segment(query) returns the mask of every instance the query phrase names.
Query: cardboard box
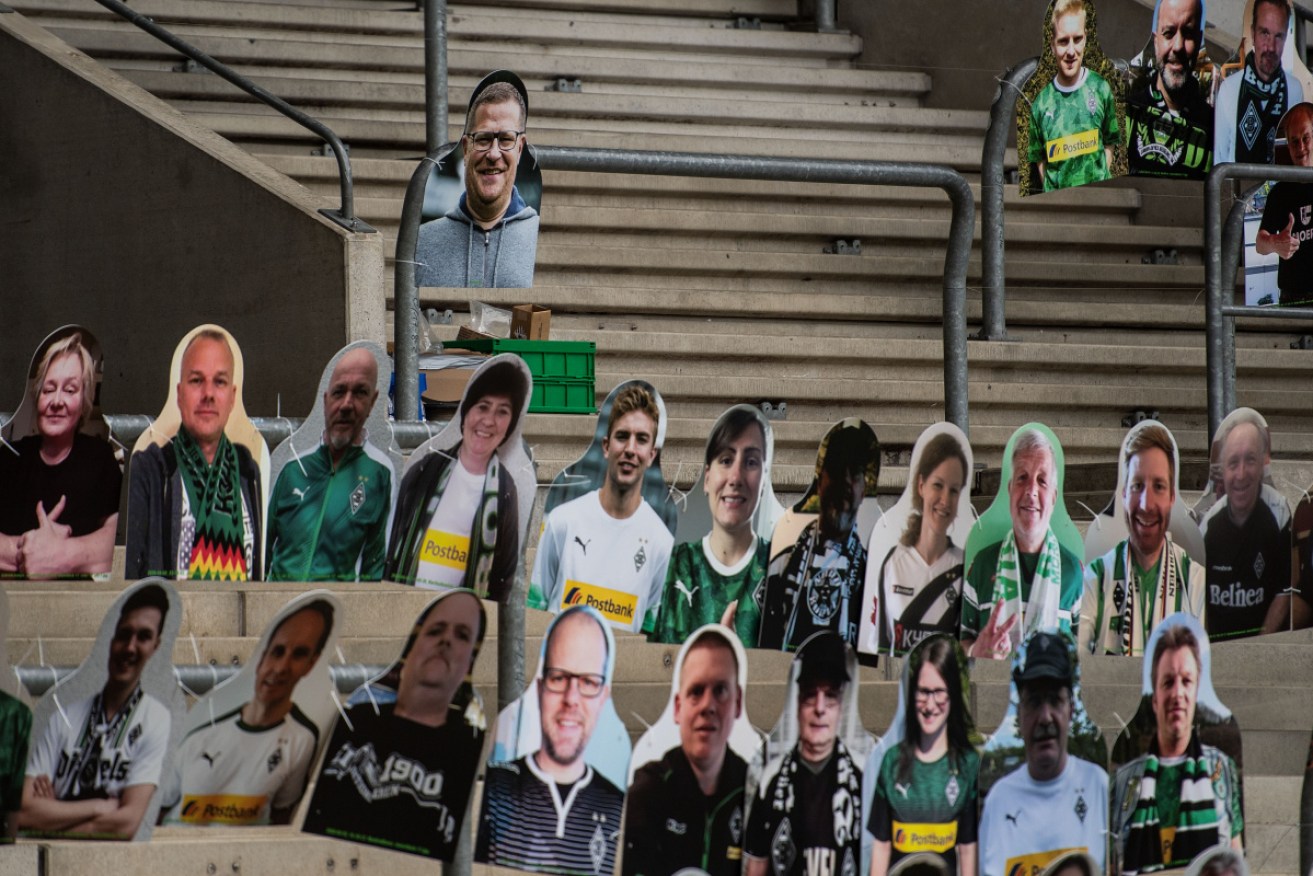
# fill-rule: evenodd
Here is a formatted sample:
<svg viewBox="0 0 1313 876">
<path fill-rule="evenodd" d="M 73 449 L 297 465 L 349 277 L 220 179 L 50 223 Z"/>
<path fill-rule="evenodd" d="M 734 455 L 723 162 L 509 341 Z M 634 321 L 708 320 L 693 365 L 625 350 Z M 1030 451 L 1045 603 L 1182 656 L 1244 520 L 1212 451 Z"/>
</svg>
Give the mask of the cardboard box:
<svg viewBox="0 0 1313 876">
<path fill-rule="evenodd" d="M 466 386 L 477 369 L 479 362 L 454 367 L 426 368 L 421 366 L 420 371 L 426 378 L 426 387 L 422 395 L 424 399 L 446 404 L 458 404 Z M 470 354 L 463 353 L 458 357 L 464 361 L 471 358 Z"/>
<path fill-rule="evenodd" d="M 531 304 L 517 305 L 512 310 L 512 317 L 510 338 L 516 340 L 549 340 L 551 311 L 547 308 Z"/>
<path fill-rule="evenodd" d="M 489 334 L 477 331 L 467 326 L 460 326 L 457 333 L 457 340 L 495 339 L 494 335 Z"/>
</svg>

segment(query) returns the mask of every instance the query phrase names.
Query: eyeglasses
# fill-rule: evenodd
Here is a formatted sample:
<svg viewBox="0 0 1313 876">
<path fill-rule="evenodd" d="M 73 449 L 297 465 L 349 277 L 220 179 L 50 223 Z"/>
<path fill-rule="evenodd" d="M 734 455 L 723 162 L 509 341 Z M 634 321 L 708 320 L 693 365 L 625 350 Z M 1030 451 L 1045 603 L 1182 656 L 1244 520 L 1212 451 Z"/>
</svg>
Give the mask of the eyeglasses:
<svg viewBox="0 0 1313 876">
<path fill-rule="evenodd" d="M 599 674 L 578 674 L 548 667 L 543 674 L 543 683 L 549 692 L 557 694 L 566 694 L 572 680 L 576 681 L 579 694 L 586 698 L 595 698 L 600 695 L 605 684 L 605 677 Z"/>
<path fill-rule="evenodd" d="M 489 151 L 494 141 L 501 151 L 508 151 L 514 148 L 519 138 L 526 132 L 522 131 L 479 131 L 466 134 L 475 151 L 482 152 Z"/>
<path fill-rule="evenodd" d="M 931 689 L 918 687 L 915 691 L 915 699 L 919 702 L 931 702 L 937 706 L 942 706 L 948 701 L 949 691 L 945 688 L 937 688 Z"/>
</svg>

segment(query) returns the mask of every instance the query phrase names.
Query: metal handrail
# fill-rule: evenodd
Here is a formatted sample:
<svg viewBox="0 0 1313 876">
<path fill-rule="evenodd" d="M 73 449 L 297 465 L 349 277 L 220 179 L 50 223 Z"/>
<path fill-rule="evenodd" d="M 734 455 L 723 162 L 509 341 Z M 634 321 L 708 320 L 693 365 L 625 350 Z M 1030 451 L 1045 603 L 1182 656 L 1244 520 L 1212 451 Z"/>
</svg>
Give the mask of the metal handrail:
<svg viewBox="0 0 1313 876">
<path fill-rule="evenodd" d="M 918 163 L 806 159 L 540 146 L 535 149 L 540 167 L 551 170 L 643 174 L 797 182 L 938 187 L 948 193 L 952 206 L 952 219 L 945 261 L 943 288 L 943 348 L 946 419 L 968 432 L 966 298 L 966 281 L 974 221 L 974 197 L 964 176 L 950 168 Z M 431 154 L 420 162 L 411 178 L 404 200 L 395 256 L 394 329 L 396 381 L 396 406 L 398 414 L 418 410 L 418 295 L 415 280 L 415 260 L 424 188 L 437 154 Z"/>
<path fill-rule="evenodd" d="M 425 89 L 426 153 L 431 154 L 440 148 L 447 138 L 448 115 L 447 0 L 421 0 L 424 8 L 425 54 Z"/>
<path fill-rule="evenodd" d="M 1222 214 L 1222 197 L 1230 194 L 1227 182 L 1232 179 L 1313 183 L 1313 168 L 1256 164 L 1225 163 L 1213 167 L 1207 178 L 1205 192 L 1205 236 L 1206 350 L 1208 393 L 1209 435 L 1211 440 L 1226 415 L 1235 408 L 1235 371 L 1234 320 L 1237 316 L 1282 319 L 1313 319 L 1313 309 L 1243 306 L 1231 305 L 1226 302 L 1228 291 L 1233 292 L 1243 233 L 1243 202 L 1232 205 L 1225 218 Z"/>
<path fill-rule="evenodd" d="M 239 673 L 243 667 L 234 665 L 176 664 L 173 667 L 175 678 L 191 694 L 202 695 Z M 39 697 L 75 671 L 78 666 L 25 665 L 13 667 L 16 677 L 32 696 Z M 340 694 L 349 694 L 370 680 L 381 675 L 390 667 L 383 665 L 347 664 L 333 664 L 328 667 L 331 678 Z"/>
<path fill-rule="evenodd" d="M 1038 67 L 1039 57 L 1032 57 L 1009 69 L 999 80 L 998 90 L 991 108 L 990 122 L 982 149 L 981 180 L 982 325 L 977 339 L 994 341 L 1006 339 L 1005 299 L 1006 295 L 1004 221 L 1004 165 L 1009 134 L 1013 124 L 1017 101 L 1022 89 Z"/>
<path fill-rule="evenodd" d="M 376 231 L 354 215 L 352 174 L 346 150 L 338 136 L 324 124 L 294 107 L 249 79 L 208 55 L 118 0 L 95 0 L 101 5 L 208 69 L 225 80 L 263 102 L 322 138 L 335 154 L 339 171 L 341 198 L 340 210 L 322 208 L 317 212 L 353 232 L 372 233 Z"/>
<path fill-rule="evenodd" d="M 818 33 L 832 32 L 837 30 L 836 0 L 815 0 L 815 25 Z"/>
</svg>

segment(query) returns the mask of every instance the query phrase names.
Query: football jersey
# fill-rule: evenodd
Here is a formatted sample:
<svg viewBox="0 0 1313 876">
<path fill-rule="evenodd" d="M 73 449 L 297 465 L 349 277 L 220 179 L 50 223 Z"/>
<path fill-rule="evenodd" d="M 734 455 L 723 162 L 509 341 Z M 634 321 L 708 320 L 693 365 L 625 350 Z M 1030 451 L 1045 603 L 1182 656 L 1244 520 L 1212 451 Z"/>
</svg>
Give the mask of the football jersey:
<svg viewBox="0 0 1313 876">
<path fill-rule="evenodd" d="M 470 540 L 474 519 L 482 501 L 485 476 L 469 473 L 458 460 L 451 464 L 449 478 L 425 532 L 417 566 L 415 582 L 417 586 L 434 589 L 446 589 L 463 586 L 470 553 Z"/>
<path fill-rule="evenodd" d="M 239 708 L 193 730 L 183 741 L 174 759 L 173 781 L 165 804 L 171 807 L 165 817 L 166 823 L 243 825 L 270 824 L 272 809 L 289 809 L 300 800 L 319 739 L 318 729 L 296 706 L 282 721 L 267 727 L 254 727 L 243 723 Z"/>
<path fill-rule="evenodd" d="M 672 554 L 652 640 L 657 642 L 682 644 L 694 630 L 706 624 L 719 622 L 730 602 L 737 602 L 734 623 L 735 632 L 745 647 L 756 647 L 760 624 L 760 603 L 769 555 L 769 541 L 758 538 L 754 546 L 735 565 L 727 566 L 716 560 L 711 551 L 708 536 L 697 542 L 677 544 Z"/>
<path fill-rule="evenodd" d="M 674 537 L 646 501 L 641 502 L 636 512 L 624 520 L 613 518 L 601 507 L 600 492 L 596 490 L 556 507 L 547 517 L 535 559 L 528 602 L 529 607 L 557 612 L 573 605 L 589 605 L 601 613 L 613 626 L 637 632 L 651 630 L 659 607 Z"/>
<path fill-rule="evenodd" d="M 1261 221 L 1261 229 L 1272 234 L 1283 231 L 1288 223 L 1293 223 L 1290 232 L 1300 245 L 1290 259 L 1278 258 L 1277 283 L 1280 293 L 1279 304 L 1286 305 L 1306 303 L 1313 299 L 1313 183 L 1279 182 L 1269 189 Z"/>
<path fill-rule="evenodd" d="M 1213 506 L 1202 522 L 1207 562 L 1207 632 L 1212 640 L 1254 635 L 1260 633 L 1273 599 L 1290 587 L 1291 517 L 1289 507 L 1282 495 L 1269 485 L 1263 484 L 1255 506 L 1244 524 L 1238 527 L 1227 512 L 1228 502 L 1224 499 Z"/>
<path fill-rule="evenodd" d="M 956 762 L 947 754 L 930 764 L 912 757 L 909 781 L 898 782 L 901 744 L 887 751 L 882 761 L 872 801 L 869 828 L 876 840 L 891 843 L 890 865 L 913 853 L 929 852 L 939 855 L 947 862 L 951 874 L 955 869 L 957 847 L 977 842 L 978 802 L 977 780 L 980 758 L 975 750 L 964 751 Z"/>
<path fill-rule="evenodd" d="M 986 797 L 979 829 L 979 876 L 1007 876 L 1014 873 L 1037 873 L 1060 855 L 1074 851 L 1088 853 L 1095 861 L 1097 874 L 1104 872 L 1108 803 L 1108 775 L 1099 766 L 1068 754 L 1066 768 L 1057 779 L 1042 782 L 1032 779 L 1025 763 L 993 784 Z"/>
<path fill-rule="evenodd" d="M 1204 180 L 1212 164 L 1213 134 L 1213 110 L 1201 93 L 1196 80 L 1192 79 L 1188 98 L 1176 111 L 1169 107 L 1163 94 L 1151 82 L 1127 98 L 1127 149 L 1130 175 L 1153 176 Z"/>
<path fill-rule="evenodd" d="M 796 746 L 788 755 L 771 763 L 763 773 L 758 793 L 753 801 L 744 842 L 744 852 L 752 857 L 765 859 L 771 876 L 858 876 L 860 870 L 862 813 L 861 772 L 846 751 L 837 746 L 823 766 L 815 772 L 802 760 Z"/>
<path fill-rule="evenodd" d="M 27 776 L 48 775 L 54 786 L 56 798 L 62 800 L 101 799 L 120 796 L 125 788 L 143 784 L 158 785 L 169 743 L 171 714 L 164 705 L 139 688 L 112 719 L 106 720 L 100 710 L 100 694 L 66 706 L 63 714 L 52 713 L 32 750 L 27 769 Z"/>
<path fill-rule="evenodd" d="M 879 651 L 903 655 L 934 632 L 946 632 L 956 637 L 959 629 L 964 557 L 964 551 L 950 543 L 947 550 L 933 563 L 927 563 L 914 547 L 901 544 L 894 547 L 886 557 L 879 571 Z"/>
<path fill-rule="evenodd" d="M 1114 96 L 1107 82 L 1097 73 L 1083 67 L 1076 84 L 1068 88 L 1051 81 L 1036 97 L 1032 105 L 1028 156 L 1032 163 L 1044 161 L 1046 165 L 1042 189 L 1047 192 L 1107 179 L 1111 176 L 1105 149 L 1115 143 L 1119 132 Z"/>
</svg>

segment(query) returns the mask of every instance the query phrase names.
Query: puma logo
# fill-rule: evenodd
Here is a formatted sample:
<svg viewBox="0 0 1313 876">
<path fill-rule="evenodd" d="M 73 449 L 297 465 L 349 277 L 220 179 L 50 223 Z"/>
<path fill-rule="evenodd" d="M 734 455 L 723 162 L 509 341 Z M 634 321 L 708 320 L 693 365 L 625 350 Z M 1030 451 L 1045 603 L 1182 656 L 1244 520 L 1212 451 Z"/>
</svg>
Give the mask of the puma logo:
<svg viewBox="0 0 1313 876">
<path fill-rule="evenodd" d="M 1005 819 L 1012 822 L 1014 826 L 1019 826 L 1018 819 L 1020 812 L 1019 810 L 1018 813 L 1014 814 L 1005 813 Z"/>
<path fill-rule="evenodd" d="M 574 536 L 574 540 L 581 548 L 586 556 L 587 546 L 591 543 L 591 539 L 586 542 L 578 536 Z"/>
<path fill-rule="evenodd" d="M 300 488 L 293 488 L 292 491 L 294 495 L 299 499 L 297 500 L 303 499 L 305 494 L 304 490 Z"/>
<path fill-rule="evenodd" d="M 696 592 L 700 589 L 700 585 L 695 587 L 690 591 L 684 582 L 677 579 L 675 583 L 675 589 L 686 597 L 690 608 L 692 607 L 693 597 Z"/>
<path fill-rule="evenodd" d="M 201 756 L 206 760 L 211 768 L 214 768 L 214 763 L 218 753 L 213 755 L 207 752 L 203 751 Z"/>
<path fill-rule="evenodd" d="M 910 788 L 910 784 L 904 785 L 896 782 L 894 786 L 896 790 L 903 798 L 907 798 Z"/>
</svg>

